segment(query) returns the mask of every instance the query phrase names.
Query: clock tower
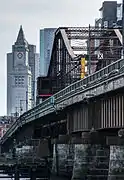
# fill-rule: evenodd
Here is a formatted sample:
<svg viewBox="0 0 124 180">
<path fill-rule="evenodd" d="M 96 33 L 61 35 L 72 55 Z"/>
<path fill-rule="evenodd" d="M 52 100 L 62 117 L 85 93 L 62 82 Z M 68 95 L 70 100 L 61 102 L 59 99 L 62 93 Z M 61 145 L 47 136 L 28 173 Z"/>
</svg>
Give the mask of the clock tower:
<svg viewBox="0 0 124 180">
<path fill-rule="evenodd" d="M 20 115 L 31 108 L 32 108 L 32 104 L 31 100 L 32 98 L 32 74 L 31 69 L 29 65 L 29 47 L 28 43 L 25 38 L 22 26 L 20 26 L 20 29 L 16 41 L 12 47 L 12 53 L 8 54 L 7 61 L 7 114 L 10 115 L 14 113 L 16 113 L 19 115 Z"/>
<path fill-rule="evenodd" d="M 20 26 L 16 41 L 12 47 L 12 52 L 7 54 L 7 115 L 11 115 L 16 114 L 20 115 L 22 114 L 31 108 L 35 106 L 36 98 L 36 86 L 37 78 L 39 75 L 39 54 L 36 53 L 36 46 L 28 43 L 24 35 L 24 32 L 22 26 Z"/>
<path fill-rule="evenodd" d="M 14 67 L 18 66 L 19 65 L 28 66 L 28 53 L 29 51 L 28 46 L 28 42 L 26 41 L 22 27 L 21 25 L 20 28 L 17 39 L 14 45 L 13 46 L 13 57 Z"/>
</svg>

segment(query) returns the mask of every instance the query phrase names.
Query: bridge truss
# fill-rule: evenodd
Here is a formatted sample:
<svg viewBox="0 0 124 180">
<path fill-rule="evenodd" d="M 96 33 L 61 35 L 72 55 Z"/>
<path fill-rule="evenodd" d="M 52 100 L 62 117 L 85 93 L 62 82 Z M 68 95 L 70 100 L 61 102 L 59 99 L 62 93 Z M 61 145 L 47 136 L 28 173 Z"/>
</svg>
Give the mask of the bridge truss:
<svg viewBox="0 0 124 180">
<path fill-rule="evenodd" d="M 63 27 L 58 29 L 57 29 L 54 40 L 49 68 L 47 77 L 48 77 L 53 80 L 52 89 L 52 93 L 54 93 L 62 89 L 72 83 L 80 79 L 81 71 L 81 57 L 88 55 L 87 57 L 86 74 L 87 75 L 94 72 L 111 63 L 112 62 L 117 60 L 121 58 L 121 55 L 122 45 L 117 33 L 116 33 L 115 29 L 105 29 L 94 27 Z"/>
</svg>

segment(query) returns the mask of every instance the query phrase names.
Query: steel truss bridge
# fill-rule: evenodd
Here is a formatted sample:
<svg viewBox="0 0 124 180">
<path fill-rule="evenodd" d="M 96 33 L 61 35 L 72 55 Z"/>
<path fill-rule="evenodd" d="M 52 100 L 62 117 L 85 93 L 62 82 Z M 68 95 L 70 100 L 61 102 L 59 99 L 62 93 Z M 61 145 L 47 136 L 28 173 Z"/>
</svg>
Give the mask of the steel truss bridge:
<svg viewBox="0 0 124 180">
<path fill-rule="evenodd" d="M 15 138 L 18 145 L 28 142 L 25 140 L 33 138 L 38 139 L 47 139 L 49 146 L 50 153 L 54 160 L 54 155 L 53 150 L 55 145 L 55 154 L 57 153 L 55 162 L 56 172 L 61 172 L 60 166 L 65 168 L 62 164 L 66 164 L 66 169 L 67 169 L 66 174 L 72 175 L 72 179 L 76 178 L 75 175 L 75 169 L 77 161 L 76 157 L 78 157 L 78 152 L 85 151 L 91 154 L 87 157 L 80 157 L 84 163 L 84 159 L 87 159 L 84 164 L 90 168 L 86 174 L 85 177 L 91 178 L 91 176 L 95 178 L 98 177 L 105 180 L 116 171 L 112 165 L 114 162 L 121 163 L 116 160 L 109 160 L 109 155 L 117 151 L 117 149 L 110 149 L 110 145 L 118 145 L 122 144 L 123 138 L 120 141 L 120 137 L 123 137 L 124 132 L 120 131 L 121 136 L 118 136 L 118 130 L 124 127 L 124 115 L 123 111 L 124 105 L 124 95 L 123 91 L 124 85 L 124 59 L 121 59 L 122 41 L 121 30 L 113 29 L 103 29 L 91 27 L 85 28 L 78 28 L 60 28 L 56 31 L 48 74 L 48 77 L 55 79 L 55 83 L 53 88 L 58 88 L 53 96 L 47 99 L 32 109 L 26 112 L 17 119 L 6 133 L 1 140 L 1 146 L 5 152 L 14 147 L 14 140 Z M 87 66 L 90 70 L 91 74 L 86 76 L 84 79 L 80 79 L 80 60 L 84 55 L 88 55 Z M 64 146 L 68 153 L 67 161 L 61 159 L 62 165 L 58 163 L 58 155 L 60 159 L 62 155 L 61 148 L 64 152 Z M 70 145 L 75 146 L 74 154 L 75 158 L 70 157 Z M 93 164 L 101 158 L 100 164 Z M 92 166 L 85 163 L 92 162 Z M 122 165 L 117 165 L 123 170 Z M 118 151 L 123 154 L 120 148 Z M 96 155 L 92 153 L 96 151 Z M 85 148 L 82 148 L 85 143 Z M 117 175 L 121 176 L 118 172 Z M 71 160 L 71 166 L 69 164 Z"/>
<path fill-rule="evenodd" d="M 56 31 L 52 50 L 51 59 L 47 76 L 54 80 L 53 87 L 53 92 L 57 92 L 80 79 L 81 75 L 81 57 L 85 55 L 88 55 L 87 62 L 87 71 L 86 75 L 88 75 L 90 70 L 90 73 L 92 73 L 121 58 L 122 42 L 122 40 L 121 29 L 105 29 L 94 27 L 70 27 L 66 28 L 62 27 L 64 28 L 60 28 Z"/>
<path fill-rule="evenodd" d="M 3 139 L 7 137 L 10 132 L 16 131 L 19 126 L 23 126 L 24 123 L 30 122 L 36 119 L 41 117 L 41 114 L 45 115 L 45 110 L 50 108 L 50 112 L 55 111 L 56 108 L 59 101 L 63 100 L 63 98 L 68 97 L 70 93 L 72 94 L 76 91 L 79 93 L 81 89 L 85 90 L 87 86 L 88 87 L 92 86 L 93 82 L 96 83 L 100 81 L 103 81 L 105 77 L 112 73 L 114 70 L 119 69 L 123 66 L 123 60 L 118 60 L 121 56 L 122 44 L 122 40 L 121 29 L 109 29 L 93 27 L 63 27 L 57 29 L 54 40 L 51 57 L 50 65 L 49 67 L 48 76 L 52 78 L 56 78 L 56 85 L 52 88 L 56 87 L 63 90 L 54 95 L 54 103 L 56 107 L 50 103 L 51 101 L 51 97 L 39 105 L 20 116 L 17 120 L 7 132 Z M 94 72 L 90 76 L 83 78 L 85 79 L 80 80 L 80 60 L 83 55 L 89 55 L 91 61 L 90 63 L 88 60 L 88 67 L 91 62 L 91 68 L 95 65 L 96 66 Z M 101 68 L 108 64 L 112 64 L 104 68 Z M 103 55 L 99 58 L 100 53 Z M 96 70 L 100 68 L 101 70 L 98 71 Z M 116 61 L 116 63 L 111 63 Z M 42 109 L 44 113 L 42 114 Z M 76 81 L 76 83 L 72 83 Z"/>
<path fill-rule="evenodd" d="M 67 107 L 84 100 L 96 97 L 102 95 L 120 88 L 123 87 L 123 78 L 124 64 L 124 60 L 122 59 L 119 60 L 115 62 L 96 72 L 89 76 L 70 85 L 64 89 L 55 94 L 51 97 L 44 101 L 40 104 L 32 109 L 28 111 L 19 117 L 8 130 L 1 140 L 2 144 L 3 143 L 9 138 L 20 128 L 27 124 L 40 118 L 44 117 L 49 114 L 55 113 L 56 115 L 56 112 L 62 111 Z M 100 128 L 105 128 L 107 125 L 99 127 Z M 121 126 L 123 124 L 117 124 L 117 127 Z M 113 123 L 111 125 L 110 127 L 113 127 Z M 117 82 L 113 80 L 116 80 L 117 77 Z"/>
<path fill-rule="evenodd" d="M 123 138 L 124 132 L 121 130 L 118 138 L 118 130 L 124 128 L 124 121 L 123 119 L 124 115 L 123 111 L 124 103 L 124 96 L 123 92 L 124 84 L 124 58 L 113 63 L 93 74 L 83 79 L 72 84 L 54 95 L 53 97 L 49 98 L 42 103 L 36 107 L 25 113 L 17 119 L 17 120 L 6 133 L 2 139 L 1 143 L 4 149 L 12 148 L 13 144 L 13 139 L 17 139 L 17 144 L 23 143 L 26 138 L 32 138 L 35 133 L 35 138 L 47 139 L 50 143 L 52 145 L 51 150 L 52 151 L 54 145 L 57 145 L 58 149 L 56 153 L 58 152 L 59 160 L 62 155 L 61 149 L 66 152 L 69 152 L 75 147 L 75 158 L 78 156 L 78 151 L 80 152 L 86 150 L 84 154 L 89 152 L 89 147 L 91 151 L 96 148 L 95 152 L 98 154 L 92 154 L 87 157 L 82 157 L 83 164 L 90 161 L 92 162 L 92 166 L 87 165 L 90 169 L 90 174 L 87 174 L 87 177 L 91 177 L 98 178 L 107 179 L 108 175 L 111 177 L 116 170 L 117 172 L 117 177 L 120 177 L 120 173 L 118 171 L 118 167 L 123 171 L 123 169 L 120 163 L 123 163 L 123 160 L 119 159 L 123 154 Z M 64 169 L 64 175 L 65 174 L 71 176 L 71 174 L 75 177 L 75 166 L 79 161 L 76 159 L 73 160 L 73 156 L 69 157 L 69 153 L 66 161 L 66 163 L 64 159 L 61 160 L 63 165 L 57 165 L 60 176 L 63 172 L 60 168 Z M 113 153 L 115 159 L 109 159 L 109 152 L 111 158 Z M 100 164 L 93 164 L 97 161 L 98 158 Z M 70 145 L 74 146 L 70 151 Z M 116 163 L 117 167 L 112 165 Z M 121 175 L 123 180 L 123 172 Z M 96 161 L 94 162 L 94 157 Z M 44 149 L 44 146 L 41 147 Z M 54 161 L 57 162 L 57 159 Z"/>
</svg>

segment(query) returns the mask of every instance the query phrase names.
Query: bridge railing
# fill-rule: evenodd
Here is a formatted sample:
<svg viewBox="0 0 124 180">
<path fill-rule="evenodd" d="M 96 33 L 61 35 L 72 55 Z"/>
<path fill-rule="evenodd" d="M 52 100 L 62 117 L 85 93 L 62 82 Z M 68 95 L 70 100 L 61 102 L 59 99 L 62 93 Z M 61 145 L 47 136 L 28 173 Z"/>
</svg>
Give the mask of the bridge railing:
<svg viewBox="0 0 124 180">
<path fill-rule="evenodd" d="M 124 59 L 119 59 L 118 61 L 114 62 L 111 64 L 92 74 L 86 77 L 85 78 L 74 83 L 62 90 L 55 94 L 54 96 L 56 100 L 59 99 L 59 100 L 64 98 L 66 95 L 66 97 L 70 96 L 70 95 L 75 93 L 76 90 L 76 92 L 80 91 L 79 92 L 86 89 L 86 88 L 96 84 L 105 80 L 106 79 L 107 79 L 120 73 L 121 73 L 121 70 L 124 70 Z"/>
<path fill-rule="evenodd" d="M 54 103 L 56 104 L 63 101 L 63 100 L 72 96 L 76 93 L 78 93 L 82 91 L 84 91 L 88 88 L 93 86 L 107 79 L 117 75 L 118 74 L 122 72 L 124 72 L 124 59 L 119 59 L 118 61 L 114 62 L 98 71 L 72 84 L 60 91 L 54 95 L 53 96 L 55 101 Z M 32 121 L 40 117 L 41 112 L 43 117 L 43 112 L 46 112 L 46 114 L 50 112 L 55 110 L 53 107 L 53 106 L 50 101 L 51 101 L 51 97 L 50 97 L 37 106 L 30 110 L 26 112 L 18 118 L 16 122 L 10 127 L 2 139 L 2 141 L 8 137 L 9 135 L 10 137 L 12 132 L 13 133 L 18 127 L 19 126 L 26 123 L 27 122 Z M 47 111 L 50 109 L 52 111 Z M 20 121 L 20 125 L 19 123 Z"/>
<path fill-rule="evenodd" d="M 62 98 L 67 98 L 72 95 L 76 93 L 86 89 L 87 87 L 91 87 L 91 86 L 103 81 L 106 79 L 116 75 L 121 72 L 121 68 L 122 70 L 124 66 L 124 59 L 119 59 L 118 61 L 114 62 L 98 71 L 72 84 L 60 91 L 54 95 L 55 103 L 56 104 L 61 101 L 64 99 Z M 24 114 L 25 119 L 32 118 L 37 118 L 37 114 L 39 114 L 44 111 L 45 111 L 53 106 L 51 104 L 50 102 L 51 98 L 48 98 L 48 99 L 44 101 L 40 104 L 34 108 L 25 113 Z"/>
</svg>

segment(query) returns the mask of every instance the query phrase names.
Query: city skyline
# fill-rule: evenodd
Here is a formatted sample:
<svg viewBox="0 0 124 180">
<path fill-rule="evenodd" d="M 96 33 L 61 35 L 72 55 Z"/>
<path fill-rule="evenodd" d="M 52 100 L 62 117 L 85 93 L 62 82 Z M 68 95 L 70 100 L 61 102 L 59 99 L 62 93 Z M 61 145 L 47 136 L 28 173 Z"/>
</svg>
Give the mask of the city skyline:
<svg viewBox="0 0 124 180">
<path fill-rule="evenodd" d="M 91 0 L 87 0 L 85 3 L 80 0 L 76 1 L 74 0 L 70 0 L 66 1 L 64 0 L 61 2 L 55 1 L 57 0 L 52 1 L 52 4 L 47 0 L 48 1 L 44 0 L 31 1 L 27 0 L 26 2 L 22 0 L 17 1 L 15 0 L 9 4 L 7 4 L 7 0 L 5 0 L 2 4 L 0 8 L 0 25 L 1 23 L 0 36 L 1 43 L 0 45 L 1 49 L 0 56 L 1 61 L 0 64 L 0 84 L 1 82 L 0 95 L 1 100 L 0 103 L 0 115 L 6 115 L 6 53 L 11 52 L 11 45 L 15 42 L 15 38 L 17 35 L 19 27 L 22 24 L 25 31 L 25 35 L 27 39 L 30 44 L 36 44 L 37 46 L 37 50 L 39 53 L 39 33 L 40 29 L 48 27 L 56 27 L 56 28 L 60 26 L 88 26 L 88 24 L 92 24 L 92 26 L 95 22 L 95 18 L 99 18 L 99 10 L 102 5 L 103 0 L 95 0 L 91 6 L 89 8 L 89 4 L 91 4 Z M 58 5 L 58 9 L 56 9 L 57 7 Z M 117 1 L 120 2 L 122 1 Z"/>
</svg>

